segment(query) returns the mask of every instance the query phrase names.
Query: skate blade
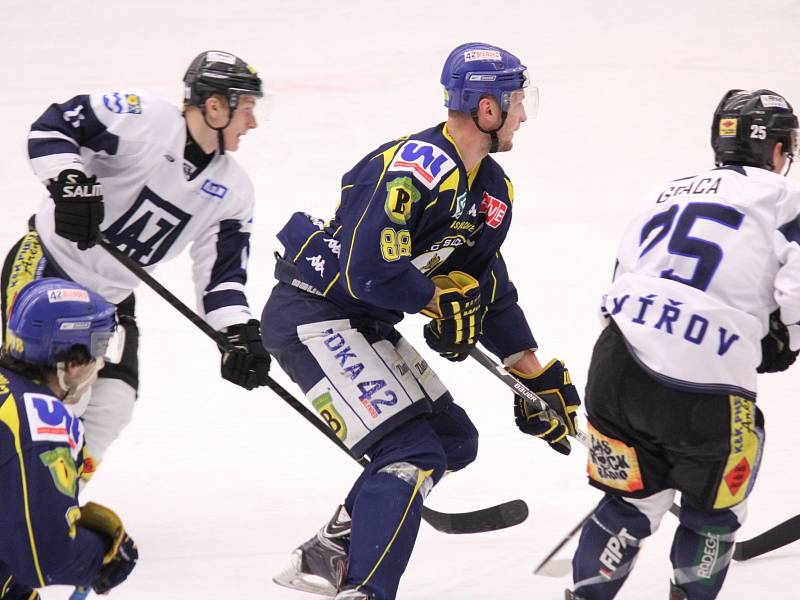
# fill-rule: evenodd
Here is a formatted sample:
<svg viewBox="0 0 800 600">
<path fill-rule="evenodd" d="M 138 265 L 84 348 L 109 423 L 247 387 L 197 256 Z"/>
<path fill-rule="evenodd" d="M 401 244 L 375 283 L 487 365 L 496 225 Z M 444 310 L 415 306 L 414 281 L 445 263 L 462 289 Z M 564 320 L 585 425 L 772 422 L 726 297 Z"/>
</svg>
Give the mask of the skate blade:
<svg viewBox="0 0 800 600">
<path fill-rule="evenodd" d="M 539 569 L 534 571 L 534 575 L 557 578 L 568 576 L 572 571 L 572 563 L 571 559 L 553 559 Z"/>
<path fill-rule="evenodd" d="M 273 582 L 277 584 L 288 588 L 332 598 L 336 596 L 337 590 L 328 582 L 323 578 L 316 576 L 303 573 L 298 570 L 294 564 L 273 577 Z"/>
</svg>

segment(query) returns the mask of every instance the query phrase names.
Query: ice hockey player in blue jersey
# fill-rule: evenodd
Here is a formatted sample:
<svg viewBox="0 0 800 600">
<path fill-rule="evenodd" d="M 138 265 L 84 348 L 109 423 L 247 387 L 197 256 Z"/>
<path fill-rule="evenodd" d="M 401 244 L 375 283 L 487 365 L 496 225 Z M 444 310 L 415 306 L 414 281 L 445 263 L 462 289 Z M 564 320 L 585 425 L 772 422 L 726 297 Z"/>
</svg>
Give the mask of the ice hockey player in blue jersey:
<svg viewBox="0 0 800 600">
<path fill-rule="evenodd" d="M 56 278 L 42 278 L 23 287 L 12 302 L 4 346 L 0 352 L 0 492 L 3 508 L 0 530 L 0 599 L 6 600 L 39 600 L 34 589 L 51 585 L 91 586 L 97 593 L 105 593 L 125 580 L 135 566 L 139 552 L 114 511 L 94 503 L 78 505 L 78 481 L 85 475 L 84 428 L 70 406 L 95 382 L 105 360 L 118 360 L 122 351 L 114 306 L 79 284 Z"/>
<path fill-rule="evenodd" d="M 83 284 L 117 306 L 122 326 L 126 329 L 127 350 L 120 364 L 106 366 L 92 392 L 74 407 L 85 423 L 87 444 L 96 462 L 130 420 L 138 388 L 138 334 L 133 291 L 140 281 L 96 242 L 101 235 L 147 270 L 177 255 L 190 245 L 199 310 L 211 327 L 224 332 L 236 350 L 222 354 L 221 376 L 249 390 L 265 384 L 270 361 L 260 342 L 259 322 L 252 317 L 244 292 L 255 191 L 248 176 L 229 154 L 239 148 L 240 137 L 258 125 L 253 112 L 258 98 L 262 97 L 262 83 L 255 70 L 239 58 L 227 52 L 207 51 L 195 57 L 184 76 L 185 94 L 183 111 L 149 92 L 130 89 L 102 94 L 79 95 L 61 104 L 53 104 L 32 124 L 28 139 L 28 151 L 33 171 L 49 190 L 29 225 L 30 231 L 8 252 L 0 283 L 4 325 L 11 299 L 26 283 L 44 276 L 58 276 Z"/>
<path fill-rule="evenodd" d="M 681 509 L 670 555 L 673 571 L 669 599 L 712 600 L 720 593 L 733 552 L 735 535 L 746 515 L 747 500 L 756 480 L 764 445 L 764 419 L 756 403 L 756 373 L 784 371 L 795 361 L 800 345 L 800 189 L 783 176 L 798 152 L 798 120 L 786 99 L 770 90 L 729 90 L 713 114 L 711 137 L 716 167 L 699 175 L 679 179 L 657 189 L 622 237 L 612 286 L 604 298 L 603 311 L 609 322 L 595 345 L 588 376 L 586 402 L 592 446 L 589 458 L 589 483 L 606 493 L 583 530 L 573 561 L 574 592 L 567 591 L 567 599 L 604 600 L 614 598 L 630 572 L 643 541 L 655 531 L 678 491 L 681 495 Z"/>
<path fill-rule="evenodd" d="M 542 368 L 535 354 L 537 347 L 499 251 L 511 223 L 514 194 L 512 183 L 490 153 L 510 151 L 516 131 L 526 120 L 527 70 L 513 54 L 492 45 L 473 42 L 459 46 L 447 57 L 442 74 L 448 118 L 445 123 L 386 143 L 373 150 L 342 177 L 341 200 L 331 222 L 296 212 L 278 235 L 286 251 L 275 269 L 278 281 L 262 313 L 265 347 L 303 391 L 313 407 L 354 454 L 368 456 L 370 461 L 327 526 L 293 553 L 291 568 L 275 577 L 277 583 L 346 599 L 392 600 L 417 538 L 423 500 L 445 472 L 462 469 L 477 457 L 477 430 L 424 359 L 394 327 L 405 315 L 423 312 L 432 318 L 423 331 L 430 347 L 449 360 L 462 360 L 479 340 L 535 390 L 551 390 L 562 402 L 562 420 L 548 420 L 515 397 L 516 420 L 523 431 L 542 438 L 562 453 L 568 451 L 567 430 L 573 427 L 579 399 L 562 362 L 554 359 Z"/>
</svg>

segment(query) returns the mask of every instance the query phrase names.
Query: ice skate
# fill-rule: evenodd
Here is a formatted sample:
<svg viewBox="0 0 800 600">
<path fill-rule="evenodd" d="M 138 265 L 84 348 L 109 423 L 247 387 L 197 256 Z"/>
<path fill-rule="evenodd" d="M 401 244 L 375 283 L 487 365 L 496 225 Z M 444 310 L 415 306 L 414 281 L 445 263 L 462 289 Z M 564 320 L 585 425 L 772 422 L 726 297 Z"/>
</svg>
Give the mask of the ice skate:
<svg viewBox="0 0 800 600">
<path fill-rule="evenodd" d="M 339 506 L 332 519 L 309 540 L 293 551 L 290 566 L 273 578 L 274 582 L 285 587 L 329 597 L 335 597 L 345 578 L 347 565 L 347 552 L 350 533 L 351 519 L 344 507 Z M 354 600 L 363 596 L 346 596 Z"/>
</svg>

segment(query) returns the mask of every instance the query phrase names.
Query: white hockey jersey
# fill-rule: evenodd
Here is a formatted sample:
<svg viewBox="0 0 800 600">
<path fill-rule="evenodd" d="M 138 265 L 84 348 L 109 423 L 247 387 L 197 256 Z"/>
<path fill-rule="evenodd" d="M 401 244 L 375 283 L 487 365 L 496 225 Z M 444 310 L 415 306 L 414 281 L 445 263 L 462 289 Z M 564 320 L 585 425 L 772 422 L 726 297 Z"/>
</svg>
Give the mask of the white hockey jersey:
<svg viewBox="0 0 800 600">
<path fill-rule="evenodd" d="M 676 180 L 659 190 L 645 209 L 626 230 L 620 246 L 614 281 L 603 301 L 603 311 L 619 326 L 631 351 L 645 369 L 667 385 L 696 392 L 731 393 L 756 398 L 756 368 L 762 359 L 760 341 L 767 332 L 769 314 L 780 307 L 782 320 L 789 326 L 792 349 L 800 345 L 800 188 L 782 176 L 754 167 L 726 166 L 692 177 Z"/>
<path fill-rule="evenodd" d="M 101 230 L 112 243 L 149 271 L 159 262 L 175 257 L 190 244 L 199 313 L 217 330 L 252 318 L 244 293 L 255 190 L 248 176 L 228 154 L 217 155 L 195 179 L 188 181 L 184 173 L 184 149 L 187 137 L 185 121 L 177 107 L 147 92 L 134 90 L 122 93 L 77 96 L 63 104 L 52 104 L 30 128 L 28 150 L 33 170 L 43 182 L 72 167 L 98 177 L 103 186 L 105 215 Z M 94 290 L 114 304 L 124 300 L 140 281 L 99 246 L 80 252 L 75 244 L 54 233 L 54 201 L 46 194 L 34 221 L 48 256 L 70 278 Z"/>
</svg>

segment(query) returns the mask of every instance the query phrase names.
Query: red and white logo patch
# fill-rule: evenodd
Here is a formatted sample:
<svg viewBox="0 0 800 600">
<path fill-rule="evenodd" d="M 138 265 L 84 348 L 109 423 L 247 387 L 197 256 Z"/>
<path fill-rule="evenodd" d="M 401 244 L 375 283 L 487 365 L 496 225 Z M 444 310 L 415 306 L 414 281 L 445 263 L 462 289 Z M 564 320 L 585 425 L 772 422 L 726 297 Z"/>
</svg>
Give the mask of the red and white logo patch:
<svg viewBox="0 0 800 600">
<path fill-rule="evenodd" d="M 482 196 L 482 200 L 479 208 L 479 212 L 485 214 L 485 221 L 487 225 L 495 229 L 499 227 L 508 209 L 508 205 L 502 201 L 484 192 Z"/>
</svg>

